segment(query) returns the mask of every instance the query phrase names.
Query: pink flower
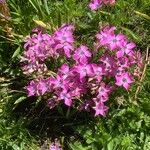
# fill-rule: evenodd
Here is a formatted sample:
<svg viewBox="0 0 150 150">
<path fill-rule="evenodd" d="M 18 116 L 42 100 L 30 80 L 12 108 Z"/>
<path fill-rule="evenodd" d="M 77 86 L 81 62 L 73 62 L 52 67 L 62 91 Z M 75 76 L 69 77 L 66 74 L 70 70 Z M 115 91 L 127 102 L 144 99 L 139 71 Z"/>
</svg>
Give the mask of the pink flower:
<svg viewBox="0 0 150 150">
<path fill-rule="evenodd" d="M 29 97 L 32 96 L 36 95 L 37 85 L 38 84 L 34 81 L 31 81 L 29 85 L 26 87 L 28 94 Z"/>
<path fill-rule="evenodd" d="M 104 54 L 100 59 L 101 63 L 102 61 L 104 65 L 109 66 L 113 66 L 111 65 L 115 63 L 115 61 L 114 57 L 113 57 L 108 54 Z"/>
<path fill-rule="evenodd" d="M 74 49 L 72 45 L 68 43 L 62 43 L 64 44 L 59 43 L 61 44 L 57 44 L 55 48 L 59 54 L 63 54 L 63 52 L 65 56 L 69 58 L 71 57 L 71 51 L 75 50 Z"/>
<path fill-rule="evenodd" d="M 91 65 L 93 70 L 93 75 L 97 80 L 99 83 L 102 79 L 103 74 L 104 76 L 104 67 L 96 64 L 93 64 Z"/>
<path fill-rule="evenodd" d="M 99 102 L 96 101 L 95 103 L 95 107 L 93 107 L 95 111 L 95 116 L 102 115 L 102 116 L 106 116 L 107 110 L 108 112 L 108 107 L 103 104 L 105 103 Z"/>
<path fill-rule="evenodd" d="M 24 57 L 28 58 L 32 62 L 34 62 L 38 60 L 43 61 L 48 57 L 53 56 L 55 52 L 54 52 L 52 48 L 51 49 L 52 44 L 54 44 L 53 38 L 48 34 L 43 34 L 42 32 L 38 32 L 40 33 L 37 33 L 33 35 L 26 40 L 27 41 L 24 46 L 24 47 L 26 51 L 24 53 Z"/>
<path fill-rule="evenodd" d="M 48 89 L 47 81 L 43 79 L 40 79 L 37 84 L 37 94 L 40 95 L 44 95 L 45 93 Z"/>
<path fill-rule="evenodd" d="M 115 70 L 112 71 L 113 78 L 115 76 L 118 76 L 125 72 L 125 68 L 121 67 L 117 67 L 113 69 Z"/>
<path fill-rule="evenodd" d="M 131 56 L 133 55 L 133 49 L 137 46 L 133 43 L 127 43 L 126 41 L 121 44 L 119 49 L 117 53 L 117 57 L 119 58 L 124 56 L 125 54 Z"/>
<path fill-rule="evenodd" d="M 51 78 L 50 81 L 51 85 L 52 84 L 54 89 L 63 88 L 67 85 L 67 80 L 64 79 L 64 77 L 58 75 L 54 78 Z"/>
<path fill-rule="evenodd" d="M 114 35 L 114 31 L 117 29 L 115 27 L 111 27 L 107 26 L 103 28 L 101 32 L 96 35 L 96 37 L 99 41 L 99 45 L 102 46 L 107 46 L 109 41 L 110 41 L 109 36 L 113 36 Z"/>
<path fill-rule="evenodd" d="M 68 77 L 71 72 L 69 67 L 68 64 L 64 64 L 60 67 L 59 72 L 59 74 L 63 76 L 64 79 Z"/>
<path fill-rule="evenodd" d="M 94 11 L 101 7 L 102 5 L 102 0 L 91 0 L 90 5 L 89 3 L 89 8 L 93 11 Z"/>
<path fill-rule="evenodd" d="M 100 61 L 103 63 L 104 67 L 104 71 L 105 69 L 104 74 L 109 76 L 113 74 L 112 73 L 114 70 L 114 68 L 116 64 L 116 60 L 114 59 L 115 58 L 107 54 L 104 54 L 100 59 Z"/>
<path fill-rule="evenodd" d="M 70 32 L 64 31 L 63 32 L 60 28 L 60 31 L 59 29 L 55 32 L 55 33 L 54 37 L 55 35 L 55 40 L 61 43 L 61 44 L 66 43 L 73 43 L 74 41 L 72 33 L 69 31 Z"/>
<path fill-rule="evenodd" d="M 125 36 L 123 34 L 119 34 L 117 35 L 112 35 L 114 36 L 110 35 L 108 38 L 108 47 L 112 50 L 114 50 L 121 47 L 123 41 L 125 41 Z"/>
<path fill-rule="evenodd" d="M 133 81 L 133 80 L 130 74 L 126 72 L 126 73 L 121 74 L 120 76 L 116 76 L 116 85 L 121 86 L 123 86 L 127 91 L 129 88 L 131 83 L 132 85 Z"/>
<path fill-rule="evenodd" d="M 128 70 L 130 66 L 130 63 L 128 58 L 126 57 L 123 57 L 119 58 L 118 60 L 118 57 L 116 61 L 113 69 L 112 72 L 113 77 L 117 75 L 120 75 L 124 73 L 124 71 L 125 73 L 127 69 Z"/>
<path fill-rule="evenodd" d="M 81 45 L 75 52 L 73 56 L 73 59 L 78 63 L 87 64 L 87 63 L 89 59 L 89 57 L 90 59 L 92 55 L 90 51 L 89 51 L 87 46 Z"/>
<path fill-rule="evenodd" d="M 70 107 L 72 104 L 72 94 L 67 91 L 68 90 L 64 90 L 60 93 L 59 98 L 62 100 L 64 100 L 64 103 L 68 106 Z"/>
<path fill-rule="evenodd" d="M 63 51 L 65 56 L 69 58 L 71 57 L 71 53 L 74 49 L 73 45 L 74 41 L 73 33 L 74 29 L 74 26 L 70 25 L 62 25 L 54 34 L 53 36 L 55 43 L 53 46 L 55 47 L 55 51 L 56 49 L 58 53 L 61 53 Z"/>
<path fill-rule="evenodd" d="M 110 87 L 106 86 L 105 83 L 101 83 L 101 85 L 98 89 L 98 93 L 97 98 L 100 98 L 102 103 L 103 102 L 104 102 L 108 100 L 108 98 L 110 91 Z"/>
<path fill-rule="evenodd" d="M 79 66 L 75 66 L 74 71 L 80 74 L 80 79 L 81 79 L 87 76 L 92 76 L 93 72 L 92 71 L 91 65 L 77 65 Z"/>
<path fill-rule="evenodd" d="M 117 29 L 114 27 L 112 27 L 106 26 L 100 33 L 96 35 L 97 38 L 100 46 L 104 46 L 111 50 L 115 50 L 121 47 L 123 42 L 124 42 L 126 41 L 126 37 L 122 34 L 118 34 L 116 35 L 114 31 Z"/>
<path fill-rule="evenodd" d="M 129 58 L 125 57 L 121 57 L 123 58 L 119 58 L 117 61 L 117 63 L 116 63 L 118 68 L 126 69 L 130 67 L 130 65 Z"/>
<path fill-rule="evenodd" d="M 89 3 L 89 8 L 93 11 L 94 11 L 100 8 L 103 4 L 108 5 L 113 5 L 115 2 L 115 0 L 91 0 L 90 5 Z"/>
</svg>

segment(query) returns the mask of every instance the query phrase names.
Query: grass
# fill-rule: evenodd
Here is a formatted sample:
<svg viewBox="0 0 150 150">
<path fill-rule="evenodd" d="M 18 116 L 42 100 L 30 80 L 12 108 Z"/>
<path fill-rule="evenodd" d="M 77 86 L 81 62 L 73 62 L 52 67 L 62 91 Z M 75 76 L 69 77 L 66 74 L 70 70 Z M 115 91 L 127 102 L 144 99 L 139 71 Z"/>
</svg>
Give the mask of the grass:
<svg viewBox="0 0 150 150">
<path fill-rule="evenodd" d="M 53 0 L 49 1 L 45 0 L 29 0 L 25 1 L 21 0 L 9 0 L 8 5 L 10 9 L 11 19 L 8 23 L 8 27 L 13 29 L 9 32 L 4 32 L 4 25 L 1 23 L 0 32 L 0 149 L 5 150 L 22 150 L 27 149 L 36 150 L 43 146 L 45 141 L 48 141 L 47 145 L 56 138 L 60 141 L 64 148 L 64 149 L 83 150 L 89 149 L 95 150 L 99 149 L 108 150 L 138 150 L 146 150 L 150 149 L 150 87 L 150 66 L 147 67 L 144 80 L 136 85 L 128 94 L 118 93 L 124 97 L 118 97 L 118 99 L 112 99 L 111 107 L 109 113 L 106 118 L 98 118 L 92 119 L 92 117 L 85 113 L 81 114 L 75 112 L 71 110 L 70 114 L 67 118 L 67 112 L 66 108 L 51 111 L 45 108 L 43 102 L 39 99 L 38 103 L 32 99 L 27 99 L 23 88 L 26 84 L 27 80 L 22 74 L 20 69 L 19 58 L 23 51 L 23 40 L 31 31 L 35 26 L 43 26 L 50 34 L 63 23 L 74 23 L 76 27 L 75 35 L 76 35 L 78 43 L 87 43 L 92 48 L 91 46 L 94 40 L 94 36 L 102 25 L 109 24 L 117 26 L 118 32 L 124 32 L 129 38 L 137 43 L 138 47 L 145 57 L 147 47 L 150 47 L 150 18 L 150 2 L 147 0 L 117 0 L 116 6 L 110 7 L 104 7 L 95 13 L 90 11 L 87 7 L 88 0 Z M 138 85 L 142 86 L 141 87 L 136 100 L 138 105 L 135 105 L 134 100 L 135 92 Z"/>
</svg>

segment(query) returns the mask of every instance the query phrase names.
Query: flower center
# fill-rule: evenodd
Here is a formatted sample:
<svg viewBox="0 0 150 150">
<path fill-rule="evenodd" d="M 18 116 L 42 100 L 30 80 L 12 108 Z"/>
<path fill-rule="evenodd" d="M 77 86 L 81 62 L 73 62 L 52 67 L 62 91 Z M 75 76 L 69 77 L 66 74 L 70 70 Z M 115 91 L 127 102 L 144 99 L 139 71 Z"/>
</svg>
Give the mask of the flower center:
<svg viewBox="0 0 150 150">
<path fill-rule="evenodd" d="M 79 53 L 82 55 L 84 55 L 84 52 L 82 51 Z"/>
<path fill-rule="evenodd" d="M 67 95 L 68 94 L 64 93 L 62 94 L 65 99 L 67 96 Z"/>
<path fill-rule="evenodd" d="M 113 39 L 112 42 L 115 43 L 117 42 L 117 39 Z"/>
<path fill-rule="evenodd" d="M 66 37 L 64 36 L 62 36 L 62 40 L 66 41 Z"/>
<path fill-rule="evenodd" d="M 83 68 L 83 72 L 87 73 L 85 72 L 87 72 L 86 68 Z"/>
<path fill-rule="evenodd" d="M 123 78 L 122 80 L 123 82 L 127 82 L 127 79 Z"/>
</svg>

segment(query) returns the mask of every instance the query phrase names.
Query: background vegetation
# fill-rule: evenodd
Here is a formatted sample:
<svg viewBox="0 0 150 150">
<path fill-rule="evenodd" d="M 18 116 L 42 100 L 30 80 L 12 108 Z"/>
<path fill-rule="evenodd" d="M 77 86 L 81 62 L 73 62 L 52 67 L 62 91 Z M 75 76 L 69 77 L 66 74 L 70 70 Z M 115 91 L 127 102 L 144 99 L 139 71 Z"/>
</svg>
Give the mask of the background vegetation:
<svg viewBox="0 0 150 150">
<path fill-rule="evenodd" d="M 1 19 L 0 24 L 0 150 L 22 150 L 29 149 L 33 150 L 40 149 L 46 150 L 52 141 L 56 139 L 60 142 L 64 149 L 81 150 L 149 150 L 150 148 L 150 67 L 146 58 L 150 44 L 150 0 L 117 0 L 117 3 L 112 7 L 105 6 L 96 12 L 91 12 L 86 5 L 90 2 L 87 0 L 23 0 L 8 0 L 7 3 L 10 10 L 11 19 L 6 22 Z M 143 55 L 143 58 L 146 59 L 145 64 L 146 71 L 143 74 L 142 80 L 137 83 L 128 94 L 121 93 L 116 93 L 119 97 L 116 99 L 111 98 L 110 110 L 106 118 L 101 117 L 95 118 L 86 113 L 79 113 L 74 111 L 73 109 L 69 112 L 64 108 L 58 108 L 54 110 L 49 110 L 40 99 L 34 99 L 26 98 L 26 94 L 24 88 L 27 82 L 27 80 L 20 70 L 19 58 L 23 51 L 23 41 L 26 36 L 29 35 L 33 28 L 39 26 L 39 25 L 45 28 L 50 34 L 56 28 L 65 23 L 71 23 L 73 22 L 77 28 L 75 32 L 77 39 L 81 43 L 87 43 L 90 47 L 93 41 L 95 33 L 97 33 L 98 28 L 106 24 L 110 24 L 118 27 L 118 32 L 123 32 L 132 40 L 136 42 Z"/>
</svg>

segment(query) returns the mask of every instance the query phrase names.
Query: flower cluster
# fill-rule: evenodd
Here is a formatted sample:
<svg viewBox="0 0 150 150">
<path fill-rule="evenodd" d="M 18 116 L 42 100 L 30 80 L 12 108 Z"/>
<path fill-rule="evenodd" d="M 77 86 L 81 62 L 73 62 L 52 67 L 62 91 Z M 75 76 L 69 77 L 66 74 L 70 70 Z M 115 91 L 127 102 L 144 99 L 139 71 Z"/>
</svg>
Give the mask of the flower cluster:
<svg viewBox="0 0 150 150">
<path fill-rule="evenodd" d="M 71 25 L 63 25 L 52 35 L 47 34 L 49 33 L 43 33 L 43 31 L 38 29 L 34 30 L 32 35 L 26 39 L 25 43 L 24 48 L 25 49 L 23 57 L 21 58 L 21 62 L 24 64 L 22 68 L 25 74 L 31 74 L 38 71 L 38 72 L 42 72 L 47 70 L 47 68 L 44 62 L 47 59 L 51 57 L 52 58 L 57 58 L 61 54 L 65 55 L 66 57 L 70 57 L 72 52 L 74 48 L 73 46 L 74 42 L 73 33 L 74 27 Z"/>
<path fill-rule="evenodd" d="M 130 72 L 131 72 L 132 69 L 130 68 L 136 68 L 134 71 L 138 68 L 139 72 L 137 74 L 136 72 L 136 76 L 140 76 L 140 71 L 142 67 L 142 57 L 140 53 L 135 51 L 136 45 L 135 43 L 128 41 L 127 37 L 124 35 L 120 33 L 119 34 L 115 34 L 116 27 L 108 27 L 108 26 L 104 28 L 103 29 L 100 33 L 99 32 L 96 36 L 98 40 L 98 43 L 99 47 L 103 47 L 106 49 L 106 53 L 108 53 L 103 55 L 100 60 L 101 61 L 106 64 L 105 69 L 105 70 L 109 70 L 107 74 L 112 76 L 115 77 L 116 81 L 116 85 L 121 86 L 122 86 L 127 90 L 128 90 L 130 85 L 133 81 L 133 77 Z M 134 74 L 135 76 L 135 73 L 133 73 Z"/>
<path fill-rule="evenodd" d="M 93 11 L 94 11 L 100 8 L 101 7 L 103 6 L 101 5 L 113 5 L 115 2 L 115 0 L 91 0 L 91 2 L 89 4 L 89 8 Z"/>
<path fill-rule="evenodd" d="M 121 33 L 117 34 L 115 32 L 116 28 L 107 26 L 102 29 L 96 36 L 97 40 L 98 49 L 96 54 L 85 45 L 81 45 L 77 48 L 73 45 L 74 43 L 73 33 L 74 27 L 71 25 L 64 25 L 56 31 L 53 35 L 43 34 L 39 31 L 35 36 L 31 36 L 28 40 L 25 45 L 26 50 L 24 54 L 24 58 L 26 58 L 28 62 L 28 67 L 36 62 L 42 62 L 43 66 L 45 60 L 49 57 L 57 58 L 62 55 L 68 58 L 68 62 L 63 63 L 59 68 L 54 69 L 58 71 L 54 75 L 47 78 L 41 77 L 31 81 L 26 88 L 29 96 L 37 96 L 48 95 L 49 92 L 52 97 L 48 97 L 48 104 L 50 108 L 56 107 L 59 103 L 63 103 L 69 107 L 77 107 L 78 110 L 86 110 L 92 112 L 94 111 L 96 116 L 100 115 L 105 116 L 108 110 L 106 103 L 109 99 L 111 93 L 118 88 L 122 87 L 126 90 L 128 90 L 134 81 L 135 75 L 135 67 L 138 67 L 140 71 L 142 64 L 142 59 L 139 53 L 135 52 L 136 45 L 132 42 L 128 41 L 127 37 Z M 100 55 L 99 51 L 103 51 L 104 49 L 104 54 Z M 136 77 L 140 73 L 136 71 Z M 35 69 L 38 70 L 39 68 Z"/>
</svg>

